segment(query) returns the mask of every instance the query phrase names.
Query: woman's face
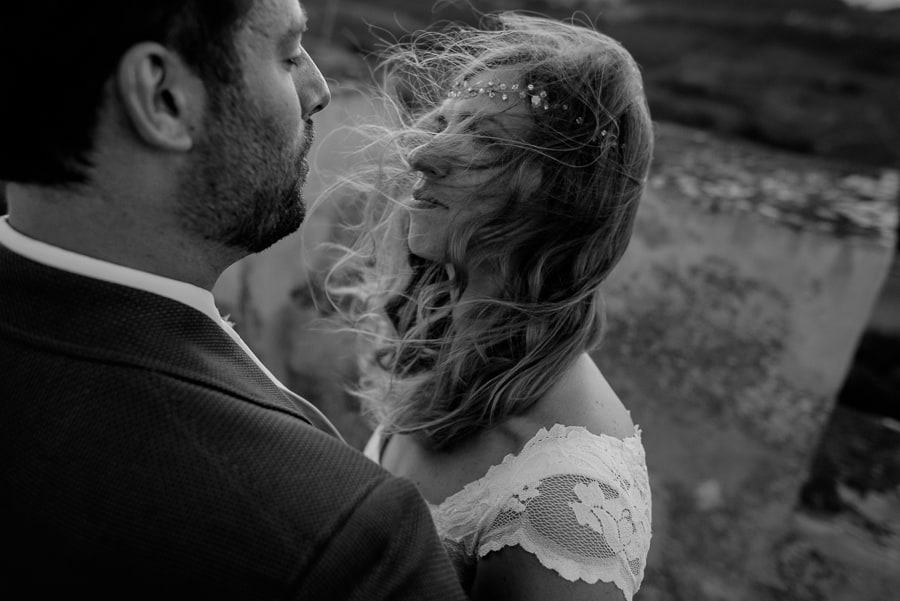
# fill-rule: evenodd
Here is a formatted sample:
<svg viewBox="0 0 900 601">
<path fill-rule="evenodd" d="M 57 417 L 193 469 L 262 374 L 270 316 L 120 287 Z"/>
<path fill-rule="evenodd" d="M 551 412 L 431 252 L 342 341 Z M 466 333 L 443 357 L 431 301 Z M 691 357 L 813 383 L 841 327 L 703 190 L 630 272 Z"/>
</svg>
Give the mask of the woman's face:
<svg viewBox="0 0 900 601">
<path fill-rule="evenodd" d="M 419 127 L 432 133 L 409 156 L 410 167 L 419 173 L 409 201 L 409 221 L 408 244 L 412 253 L 426 259 L 442 262 L 446 261 L 447 243 L 449 232 L 502 206 L 508 196 L 508 189 L 500 179 L 503 169 L 496 161 L 503 148 L 524 140 L 531 123 L 531 107 L 512 88 L 514 84 L 523 85 L 515 71 L 508 69 L 486 70 L 468 80 L 467 85 L 477 90 L 493 82 L 496 92 L 492 98 L 487 91 L 473 96 L 463 93 L 458 97 L 447 98 Z M 501 83 L 509 90 L 506 101 L 498 88 Z"/>
</svg>

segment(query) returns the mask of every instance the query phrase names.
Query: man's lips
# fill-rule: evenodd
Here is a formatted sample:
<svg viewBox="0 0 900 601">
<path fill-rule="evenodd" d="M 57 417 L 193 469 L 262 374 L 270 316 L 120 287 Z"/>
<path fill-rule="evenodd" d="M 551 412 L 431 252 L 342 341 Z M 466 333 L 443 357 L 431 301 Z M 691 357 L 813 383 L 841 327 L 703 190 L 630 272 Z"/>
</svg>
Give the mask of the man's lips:
<svg viewBox="0 0 900 601">
<path fill-rule="evenodd" d="M 307 119 L 306 123 L 304 140 L 300 154 L 301 159 L 305 159 L 309 152 L 313 143 L 315 135 L 315 131 L 313 122 Z"/>
<path fill-rule="evenodd" d="M 309 165 L 307 159 L 310 150 L 314 139 L 314 129 L 312 121 L 307 121 L 305 134 L 302 145 L 297 156 L 297 166 L 300 176 L 305 180 L 309 172 Z"/>
</svg>

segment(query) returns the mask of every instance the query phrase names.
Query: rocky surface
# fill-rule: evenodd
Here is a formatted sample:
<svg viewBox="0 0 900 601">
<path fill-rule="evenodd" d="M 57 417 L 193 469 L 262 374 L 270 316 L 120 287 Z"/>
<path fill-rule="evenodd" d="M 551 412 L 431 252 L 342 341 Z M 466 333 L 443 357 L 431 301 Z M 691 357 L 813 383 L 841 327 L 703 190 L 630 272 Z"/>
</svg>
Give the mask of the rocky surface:
<svg viewBox="0 0 900 601">
<path fill-rule="evenodd" d="M 791 228 L 828 233 L 838 236 L 855 236 L 877 240 L 888 246 L 894 245 L 897 231 L 897 208 L 900 195 L 900 171 L 817 159 L 806 155 L 784 152 L 715 135 L 699 130 L 668 124 L 659 127 L 658 150 L 650 182 L 654 189 L 677 191 L 678 195 L 702 210 L 718 213 L 752 212 Z"/>
<path fill-rule="evenodd" d="M 802 489 L 800 503 L 789 528 L 791 541 L 796 551 L 789 579 L 809 594 L 802 598 L 835 599 L 894 599 L 900 586 L 900 512 L 900 420 L 860 412 L 840 404 L 832 414 L 822 434 L 817 454 L 811 465 L 808 479 Z"/>
</svg>

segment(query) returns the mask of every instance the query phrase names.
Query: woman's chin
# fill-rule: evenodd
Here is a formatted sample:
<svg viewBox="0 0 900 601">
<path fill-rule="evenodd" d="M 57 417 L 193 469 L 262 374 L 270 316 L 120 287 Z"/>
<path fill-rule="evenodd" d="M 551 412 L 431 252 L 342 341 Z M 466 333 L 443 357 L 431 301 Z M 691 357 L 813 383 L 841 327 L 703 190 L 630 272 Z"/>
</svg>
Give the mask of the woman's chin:
<svg viewBox="0 0 900 601">
<path fill-rule="evenodd" d="M 430 235 L 425 233 L 417 234 L 411 231 L 408 237 L 408 245 L 411 253 L 421 258 L 432 261 L 439 261 L 441 258 L 439 250 L 438 238 L 432 234 Z"/>
<path fill-rule="evenodd" d="M 438 261 L 438 257 L 434 250 L 426 245 L 420 244 L 416 244 L 411 241 L 409 245 L 410 252 L 417 257 L 431 261 Z"/>
</svg>

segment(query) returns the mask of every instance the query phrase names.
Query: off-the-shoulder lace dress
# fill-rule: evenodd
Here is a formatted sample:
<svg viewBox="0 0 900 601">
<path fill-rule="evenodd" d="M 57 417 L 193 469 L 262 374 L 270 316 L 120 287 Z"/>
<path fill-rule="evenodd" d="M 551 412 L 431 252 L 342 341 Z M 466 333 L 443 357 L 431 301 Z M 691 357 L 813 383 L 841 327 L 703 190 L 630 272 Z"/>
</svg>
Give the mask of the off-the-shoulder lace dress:
<svg viewBox="0 0 900 601">
<path fill-rule="evenodd" d="M 579 579 L 591 583 L 601 581 L 614 583 L 630 601 L 642 582 L 651 536 L 651 498 L 644 451 L 637 426 L 633 436 L 623 439 L 593 434 L 582 427 L 557 425 L 548 430 L 542 428 L 518 454 L 510 454 L 485 474 L 439 504 L 429 506 L 437 528 L 466 589 L 471 587 L 476 559 L 508 546 L 518 545 L 538 558 L 541 564 L 571 581 Z M 376 429 L 365 450 L 366 456 L 379 463 L 384 441 L 380 429 Z"/>
</svg>

